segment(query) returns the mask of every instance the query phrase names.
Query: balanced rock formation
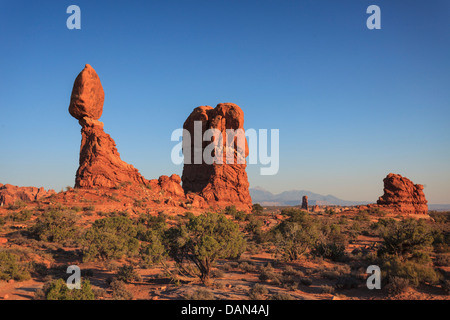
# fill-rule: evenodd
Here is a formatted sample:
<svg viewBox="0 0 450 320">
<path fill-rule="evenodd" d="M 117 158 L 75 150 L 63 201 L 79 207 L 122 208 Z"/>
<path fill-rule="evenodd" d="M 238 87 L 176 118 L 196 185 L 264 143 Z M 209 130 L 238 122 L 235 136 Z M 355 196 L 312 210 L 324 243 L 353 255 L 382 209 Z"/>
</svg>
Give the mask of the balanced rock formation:
<svg viewBox="0 0 450 320">
<path fill-rule="evenodd" d="M 76 174 L 75 188 L 80 188 L 103 187 L 114 187 L 124 182 L 129 182 L 141 184 L 146 184 L 148 181 L 131 165 L 121 160 L 114 141 L 103 129 L 103 123 L 97 120 L 102 116 L 104 97 L 104 92 L 99 77 L 93 68 L 88 63 L 75 80 L 72 92 L 69 109 L 69 113 L 78 120 L 82 127 L 81 131 L 82 137 L 80 152 L 79 167 Z"/>
<path fill-rule="evenodd" d="M 428 205 L 423 190 L 424 189 L 423 185 L 415 184 L 409 179 L 398 174 L 389 173 L 383 181 L 384 183 L 384 195 L 380 197 L 376 204 L 401 214 L 428 214 Z"/>
<path fill-rule="evenodd" d="M 11 205 L 18 201 L 33 201 L 55 194 L 55 190 L 50 190 L 46 191 L 43 187 L 39 188 L 35 187 L 21 187 L 15 186 L 8 184 L 0 184 L 0 206 Z"/>
<path fill-rule="evenodd" d="M 307 212 L 308 208 L 308 195 L 307 197 L 306 195 L 302 197 L 302 204 L 301 209 L 306 210 Z"/>
<path fill-rule="evenodd" d="M 246 163 L 245 159 L 249 154 L 248 146 L 243 127 L 244 123 L 244 114 L 240 107 L 231 103 L 222 103 L 213 108 L 209 106 L 201 106 L 194 109 L 185 122 L 183 127 L 190 135 L 183 135 L 183 152 L 185 160 L 182 177 L 182 187 L 187 194 L 192 192 L 198 194 L 205 199 L 208 204 L 220 206 L 235 205 L 237 209 L 250 210 L 252 202 L 249 192 L 249 184 L 246 172 Z M 218 135 L 214 134 L 208 141 L 203 141 L 203 136 L 208 129 L 214 130 Z M 204 160 L 203 154 L 206 148 L 215 159 L 213 162 Z M 237 130 L 237 136 L 229 135 L 230 130 Z M 211 149 L 211 142 L 215 148 Z"/>
</svg>

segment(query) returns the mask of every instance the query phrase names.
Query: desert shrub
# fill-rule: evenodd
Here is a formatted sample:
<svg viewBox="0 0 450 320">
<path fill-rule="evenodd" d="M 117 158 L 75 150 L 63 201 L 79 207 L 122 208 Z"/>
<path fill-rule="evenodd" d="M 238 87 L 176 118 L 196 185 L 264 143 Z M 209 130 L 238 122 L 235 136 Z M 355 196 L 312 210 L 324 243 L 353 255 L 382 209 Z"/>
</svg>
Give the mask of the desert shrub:
<svg viewBox="0 0 450 320">
<path fill-rule="evenodd" d="M 301 284 L 307 286 L 311 286 L 313 282 L 312 281 L 311 279 L 307 278 L 302 278 L 300 281 Z"/>
<path fill-rule="evenodd" d="M 210 291 L 206 289 L 202 288 L 199 289 L 187 294 L 185 297 L 186 300 L 215 300 L 215 298 L 214 294 Z"/>
<path fill-rule="evenodd" d="M 110 217 L 96 220 L 93 224 L 87 231 L 84 236 L 83 243 L 83 259 L 87 261 L 99 259 L 101 260 L 105 260 L 117 258 L 121 258 L 124 256 L 134 256 L 137 252 L 140 244 L 136 238 L 137 232 L 135 227 L 130 219 L 125 217 Z"/>
<path fill-rule="evenodd" d="M 143 262 L 142 267 L 149 267 L 161 263 L 164 265 L 164 261 L 166 260 L 168 255 L 165 247 L 163 243 L 162 236 L 157 231 L 151 230 L 147 230 L 145 237 L 145 241 L 142 242 L 140 252 L 140 256 Z"/>
<path fill-rule="evenodd" d="M 245 221 L 248 217 L 248 215 L 243 211 L 237 211 L 235 215 L 233 217 L 235 220 L 240 221 Z"/>
<path fill-rule="evenodd" d="M 321 293 L 331 294 L 334 294 L 335 290 L 334 287 L 326 285 L 322 285 L 321 287 L 320 285 Z"/>
<path fill-rule="evenodd" d="M 395 295 L 400 294 L 406 291 L 410 286 L 410 281 L 407 279 L 400 277 L 393 276 L 389 278 L 388 283 L 385 287 L 385 288 L 390 294 L 394 294 Z"/>
<path fill-rule="evenodd" d="M 343 275 L 338 278 L 336 283 L 335 285 L 336 289 L 341 289 L 339 290 L 348 289 L 354 289 L 358 287 L 361 283 L 361 282 L 359 279 L 352 275 Z"/>
<path fill-rule="evenodd" d="M 167 225 L 166 221 L 167 217 L 163 214 L 156 216 L 146 215 L 141 215 L 137 222 L 136 228 L 137 230 L 137 239 L 141 240 L 140 256 L 143 262 L 142 267 L 149 267 L 156 264 L 163 263 L 167 257 L 167 253 L 163 243 L 164 234 L 167 229 Z"/>
<path fill-rule="evenodd" d="M 167 231 L 167 235 L 165 241 L 169 254 L 176 262 L 180 266 L 187 264 L 193 263 L 199 273 L 198 275 L 203 283 L 208 281 L 211 269 L 214 265 L 217 259 L 223 259 L 238 258 L 245 250 L 246 244 L 242 234 L 239 230 L 237 224 L 227 219 L 224 215 L 220 215 L 216 213 L 208 213 L 195 217 L 191 217 L 186 225 L 182 225 L 177 227 L 173 227 Z"/>
<path fill-rule="evenodd" d="M 106 269 L 106 270 L 110 271 L 114 271 L 114 272 L 119 270 L 120 266 L 116 261 L 110 260 L 108 260 L 103 263 L 105 264 L 103 264 Z"/>
<path fill-rule="evenodd" d="M 369 212 L 365 210 L 358 212 L 358 214 L 353 218 L 355 221 L 362 222 L 369 222 L 370 220 Z"/>
<path fill-rule="evenodd" d="M 440 212 L 432 211 L 430 212 L 429 213 L 430 217 L 434 220 L 435 223 L 440 224 L 450 223 L 450 212 Z"/>
<path fill-rule="evenodd" d="M 252 205 L 252 213 L 256 215 L 261 215 L 263 212 L 264 208 L 258 203 Z"/>
<path fill-rule="evenodd" d="M 449 295 L 450 293 L 450 280 L 442 280 L 441 285 L 442 288 L 447 295 Z"/>
<path fill-rule="evenodd" d="M 406 279 L 409 281 L 410 285 L 415 287 L 422 283 L 433 284 L 437 284 L 440 279 L 440 275 L 431 267 L 425 264 L 418 263 L 414 261 L 403 261 L 398 258 L 391 258 L 391 259 L 384 261 L 380 267 L 382 271 L 383 276 L 388 279 L 395 277 Z"/>
<path fill-rule="evenodd" d="M 262 229 L 263 223 L 264 222 L 260 219 L 253 217 L 255 216 L 250 216 L 249 221 L 245 228 L 245 231 L 252 233 L 254 236 L 256 241 L 258 239 L 262 232 L 261 227 Z"/>
<path fill-rule="evenodd" d="M 115 300 L 131 300 L 133 299 L 133 295 L 126 287 L 124 282 L 117 279 L 115 279 L 109 284 L 110 288 L 112 291 L 112 298 Z"/>
<path fill-rule="evenodd" d="M 282 273 L 283 276 L 293 276 L 298 277 L 300 278 L 304 276 L 304 274 L 303 272 L 299 270 L 295 270 L 293 267 L 289 266 L 288 265 Z"/>
<path fill-rule="evenodd" d="M 143 240 L 145 241 L 147 231 L 150 230 L 156 231 L 158 233 L 162 234 L 167 229 L 167 225 L 166 221 L 167 217 L 163 214 L 157 215 L 159 216 L 154 216 L 147 214 L 141 214 L 137 222 L 137 226 L 138 238 L 143 238 L 139 240 Z"/>
<path fill-rule="evenodd" d="M 271 294 L 270 300 L 295 300 L 295 298 L 289 294 L 287 293 L 283 293 L 279 292 L 272 295 Z"/>
<path fill-rule="evenodd" d="M 433 241 L 433 238 L 430 230 L 423 220 L 418 221 L 413 219 L 409 219 L 400 221 L 391 220 L 386 221 L 384 228 L 382 230 L 380 235 L 383 239 L 382 245 L 378 252 L 379 256 L 388 255 L 392 255 L 398 257 L 402 260 L 406 260 L 410 259 L 420 251 L 429 249 Z"/>
<path fill-rule="evenodd" d="M 11 252 L 3 250 L 5 251 L 0 251 L 0 280 L 11 280 L 22 281 L 30 279 L 30 275 L 27 264 L 23 263 L 17 255 Z"/>
<path fill-rule="evenodd" d="M 230 271 L 238 265 L 237 263 L 229 262 L 225 263 L 218 267 L 226 272 L 229 272 Z"/>
<path fill-rule="evenodd" d="M 435 265 L 440 266 L 442 266 L 446 267 L 450 266 L 450 256 L 445 254 L 441 254 L 436 256 Z"/>
<path fill-rule="evenodd" d="M 211 277 L 214 278 L 223 278 L 225 274 L 221 269 L 215 269 L 211 271 Z"/>
<path fill-rule="evenodd" d="M 341 273 L 337 271 L 333 270 L 327 270 L 321 273 L 322 277 L 327 278 L 325 279 L 333 280 L 338 279 L 341 275 Z"/>
<path fill-rule="evenodd" d="M 383 276 L 387 279 L 395 279 L 400 278 L 408 280 L 410 286 L 417 286 L 422 283 L 436 284 L 439 280 L 440 276 L 430 265 L 431 259 L 429 255 L 433 238 L 431 230 L 427 224 L 422 220 L 409 219 L 400 221 L 389 219 L 382 222 L 382 226 L 380 229 L 380 234 L 383 239 L 383 242 L 377 253 L 380 261 L 380 266 Z"/>
<path fill-rule="evenodd" d="M 86 213 L 90 213 L 94 212 L 95 208 L 95 206 L 94 205 L 90 205 L 85 207 L 84 206 L 83 211 Z"/>
<path fill-rule="evenodd" d="M 300 222 L 302 221 L 309 216 L 307 212 L 297 208 L 286 208 L 281 210 L 281 215 L 283 215 L 288 216 L 290 221 L 293 222 Z"/>
<path fill-rule="evenodd" d="M 341 261 L 345 254 L 345 247 L 344 245 L 331 242 L 329 242 L 323 243 L 321 242 L 316 245 L 315 245 L 313 250 L 312 251 L 313 255 L 322 257 L 326 259 L 329 259 L 333 261 Z"/>
<path fill-rule="evenodd" d="M 47 282 L 42 289 L 36 291 L 35 295 L 35 299 L 46 300 L 95 300 L 95 296 L 90 284 L 89 280 L 81 280 L 81 289 L 69 289 L 66 283 L 63 279 L 59 279 L 53 281 Z"/>
<path fill-rule="evenodd" d="M 29 221 L 33 214 L 34 213 L 30 210 L 24 209 L 17 213 L 13 213 L 9 214 L 8 218 L 12 221 L 17 222 L 24 222 Z"/>
<path fill-rule="evenodd" d="M 9 205 L 7 209 L 10 210 L 18 210 L 23 208 L 26 207 L 26 203 L 24 201 L 20 200 L 16 200 L 14 203 Z"/>
<path fill-rule="evenodd" d="M 268 265 L 261 268 L 260 271 L 259 280 L 264 281 L 270 281 L 274 283 L 275 284 L 281 284 L 282 282 L 282 276 L 278 274 L 275 272 L 273 267 L 269 264 Z"/>
<path fill-rule="evenodd" d="M 76 225 L 77 217 L 72 211 L 63 211 L 56 209 L 52 209 L 44 213 L 38 218 L 36 223 L 30 228 L 29 227 L 30 234 L 38 240 L 58 243 L 63 244 L 68 244 L 76 241 L 77 235 L 79 229 Z"/>
<path fill-rule="evenodd" d="M 128 283 L 137 281 L 138 282 L 142 280 L 141 276 L 138 274 L 132 265 L 125 265 L 121 267 L 120 267 L 117 273 L 116 278 L 121 281 Z"/>
<path fill-rule="evenodd" d="M 283 210 L 289 218 L 273 228 L 271 232 L 273 235 L 273 240 L 277 248 L 276 254 L 281 256 L 285 261 L 293 261 L 298 259 L 312 247 L 319 237 L 319 229 L 317 224 L 311 219 L 307 213 L 299 210 L 291 210 L 287 211 Z"/>
<path fill-rule="evenodd" d="M 237 211 L 236 207 L 233 204 L 232 206 L 228 206 L 224 209 L 224 213 L 228 215 L 230 215 L 234 217 L 236 215 Z"/>
<path fill-rule="evenodd" d="M 258 284 L 254 284 L 256 285 L 253 285 L 248 294 L 250 299 L 253 300 L 260 300 L 264 299 L 265 295 L 267 295 L 269 291 L 268 290 L 264 285 Z"/>
<path fill-rule="evenodd" d="M 240 221 L 244 221 L 247 217 L 247 215 L 246 213 L 242 211 L 238 211 L 234 205 L 230 206 L 227 206 L 222 213 L 232 216 L 234 220 Z"/>
<path fill-rule="evenodd" d="M 239 268 L 243 271 L 247 273 L 255 272 L 257 271 L 257 267 L 253 264 L 246 262 L 241 262 L 239 266 Z"/>
<path fill-rule="evenodd" d="M 31 264 L 31 273 L 41 276 L 45 276 L 48 275 L 49 270 L 47 266 L 43 263 L 38 263 L 34 261 Z"/>
</svg>

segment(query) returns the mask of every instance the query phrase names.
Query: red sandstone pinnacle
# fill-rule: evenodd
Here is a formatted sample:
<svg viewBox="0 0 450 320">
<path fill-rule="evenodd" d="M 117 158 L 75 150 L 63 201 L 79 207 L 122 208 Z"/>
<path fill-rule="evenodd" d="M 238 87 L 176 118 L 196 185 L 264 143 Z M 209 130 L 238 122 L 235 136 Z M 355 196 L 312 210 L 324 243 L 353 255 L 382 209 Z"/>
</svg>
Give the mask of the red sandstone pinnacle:
<svg viewBox="0 0 450 320">
<path fill-rule="evenodd" d="M 94 69 L 87 63 L 85 67 L 80 73 L 75 80 L 73 87 L 69 109 L 70 114 L 75 118 L 79 120 L 86 117 L 97 120 L 101 117 L 103 109 L 104 97 L 104 92 L 99 77 Z"/>
<path fill-rule="evenodd" d="M 384 180 L 384 195 L 380 197 L 377 203 L 378 205 L 385 206 L 394 210 L 395 212 L 403 214 L 428 214 L 428 208 L 427 201 L 423 189 L 423 185 L 415 184 L 409 179 L 398 174 L 390 173 Z"/>
<path fill-rule="evenodd" d="M 301 208 L 304 210 L 308 210 L 308 196 L 304 195 L 306 196 L 303 196 L 302 200 L 302 204 Z"/>
<path fill-rule="evenodd" d="M 97 120 L 87 118 L 83 118 L 79 122 L 82 127 L 81 133 L 82 139 L 80 153 L 79 168 L 77 169 L 75 188 L 107 187 L 112 188 L 124 182 L 130 182 L 140 184 L 146 184 L 147 180 L 141 176 L 137 169 L 122 160 L 113 139 L 103 131 L 103 123 Z"/>
<path fill-rule="evenodd" d="M 75 188 L 107 187 L 112 188 L 124 182 L 130 182 L 140 184 L 146 184 L 148 181 L 139 174 L 138 170 L 131 165 L 121 160 L 114 141 L 109 135 L 104 132 L 102 122 L 98 121 L 102 113 L 104 94 L 99 78 L 95 71 L 90 65 L 86 66 L 76 79 L 73 88 L 69 110 L 70 114 L 78 120 L 82 128 L 81 132 L 82 136 L 79 165 L 76 175 Z"/>
<path fill-rule="evenodd" d="M 202 196 L 209 205 L 217 205 L 221 206 L 230 205 L 235 205 L 238 209 L 250 210 L 252 202 L 249 192 L 249 185 L 247 175 L 245 170 L 246 166 L 245 158 L 248 154 L 248 145 L 245 136 L 243 138 L 245 141 L 243 148 L 237 141 L 238 137 L 234 137 L 234 164 L 226 164 L 226 129 L 242 129 L 243 133 L 244 113 L 240 107 L 231 103 L 222 103 L 213 108 L 209 106 L 201 106 L 194 109 L 185 122 L 183 126 L 191 134 L 191 142 L 183 141 L 183 151 L 185 158 L 185 162 L 183 170 L 182 179 L 183 188 L 186 193 L 193 192 Z M 223 155 L 223 164 L 214 163 L 208 165 L 202 158 L 201 163 L 195 164 L 194 133 L 194 121 L 201 121 L 202 127 L 201 135 L 208 129 L 217 129 L 222 133 L 224 150 Z M 208 141 L 201 144 L 202 151 L 212 142 Z M 186 148 L 190 148 L 190 158 Z M 236 161 L 240 157 L 243 163 Z"/>
</svg>

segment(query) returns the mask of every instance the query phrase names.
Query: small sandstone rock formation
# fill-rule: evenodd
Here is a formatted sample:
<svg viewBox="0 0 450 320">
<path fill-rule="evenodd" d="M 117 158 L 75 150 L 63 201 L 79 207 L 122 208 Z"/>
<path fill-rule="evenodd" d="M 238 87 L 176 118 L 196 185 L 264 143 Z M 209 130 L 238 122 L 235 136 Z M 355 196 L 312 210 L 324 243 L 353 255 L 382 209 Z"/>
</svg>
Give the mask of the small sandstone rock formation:
<svg viewBox="0 0 450 320">
<path fill-rule="evenodd" d="M 153 179 L 149 181 L 149 185 L 156 190 L 159 190 L 159 188 L 169 195 L 173 196 L 184 197 L 184 191 L 180 184 L 181 180 L 181 179 L 178 175 L 174 174 L 173 174 L 169 177 L 165 175 L 159 177 L 159 179 Z"/>
<path fill-rule="evenodd" d="M 33 201 L 55 194 L 55 190 L 50 190 L 46 191 L 43 187 L 39 188 L 35 187 L 21 187 L 15 186 L 8 184 L 0 184 L 0 206 L 10 205 L 14 204 L 17 200 L 24 201 Z"/>
<path fill-rule="evenodd" d="M 307 197 L 306 195 L 302 197 L 302 204 L 301 208 L 304 210 L 308 210 L 308 195 Z"/>
<path fill-rule="evenodd" d="M 249 184 L 246 172 L 246 163 L 245 159 L 248 155 L 248 145 L 244 134 L 243 139 L 245 142 L 242 151 L 242 144 L 238 143 L 238 137 L 234 137 L 234 164 L 227 163 L 226 158 L 226 145 L 227 129 L 241 129 L 243 133 L 244 118 L 244 114 L 240 107 L 231 103 L 222 103 L 213 108 L 210 106 L 201 106 L 194 109 L 185 122 L 183 126 L 190 134 L 190 141 L 185 141 L 185 137 L 183 137 L 183 152 L 185 159 L 182 177 L 182 185 L 185 192 L 188 193 L 192 192 L 201 195 L 209 205 L 225 206 L 223 205 L 235 205 L 237 209 L 247 210 L 251 209 L 252 201 L 249 192 Z M 208 164 L 202 156 L 199 163 L 195 163 L 195 143 L 196 139 L 202 141 L 197 149 L 201 148 L 201 154 L 212 141 L 217 144 L 222 142 L 213 138 L 206 142 L 202 139 L 204 132 L 209 129 L 216 129 L 220 131 L 222 136 L 223 154 L 217 157 L 223 157 L 223 164 L 216 163 Z M 194 136 L 195 126 L 196 121 L 201 122 L 201 137 Z M 238 163 L 239 158 L 244 163 Z"/>
<path fill-rule="evenodd" d="M 77 119 L 82 127 L 81 133 L 82 137 L 80 152 L 79 167 L 76 174 L 75 188 L 80 188 L 103 187 L 115 187 L 121 183 L 129 181 L 133 183 L 146 184 L 147 180 L 131 165 L 121 160 L 114 141 L 109 135 L 104 132 L 102 122 L 98 121 L 102 114 L 104 98 L 104 92 L 99 78 L 95 71 L 88 63 L 77 77 L 74 83 L 69 109 L 70 114 Z"/>
<path fill-rule="evenodd" d="M 376 204 L 393 210 L 398 213 L 405 214 L 428 214 L 428 205 L 423 190 L 423 185 L 415 184 L 407 178 L 397 174 L 390 173 L 384 180 L 384 195 L 380 197 Z"/>
</svg>

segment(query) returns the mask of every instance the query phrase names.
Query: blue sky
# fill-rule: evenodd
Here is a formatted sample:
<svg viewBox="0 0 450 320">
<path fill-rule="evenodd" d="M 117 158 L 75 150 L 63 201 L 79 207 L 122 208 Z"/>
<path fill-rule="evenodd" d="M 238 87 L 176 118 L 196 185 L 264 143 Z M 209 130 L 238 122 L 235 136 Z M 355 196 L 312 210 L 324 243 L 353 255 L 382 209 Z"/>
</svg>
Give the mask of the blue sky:
<svg viewBox="0 0 450 320">
<path fill-rule="evenodd" d="M 0 1 L 0 182 L 59 189 L 74 184 L 81 138 L 79 124 L 67 111 L 74 79 L 87 62 L 97 70 L 105 91 L 103 118 L 106 132 L 115 140 L 122 159 L 134 165 L 148 179 L 171 173 L 181 174 L 183 168 L 170 163 L 170 152 L 175 143 L 170 141 L 171 131 L 180 127 L 194 107 L 229 102 L 237 103 L 245 112 L 245 129 L 280 129 L 280 170 L 276 176 L 260 176 L 258 164 L 247 167 L 251 187 L 260 186 L 274 192 L 295 189 L 305 189 L 350 200 L 375 201 L 382 193 L 382 179 L 390 172 L 399 173 L 424 186 L 429 203 L 450 203 L 450 22 L 450 2 L 446 0 L 416 1 L 347 0 L 331 1 L 170 0 L 162 1 Z M 368 30 L 366 8 L 373 4 L 381 6 L 382 30 Z M 81 9 L 81 30 L 68 30 L 66 7 L 76 3 Z"/>
</svg>

